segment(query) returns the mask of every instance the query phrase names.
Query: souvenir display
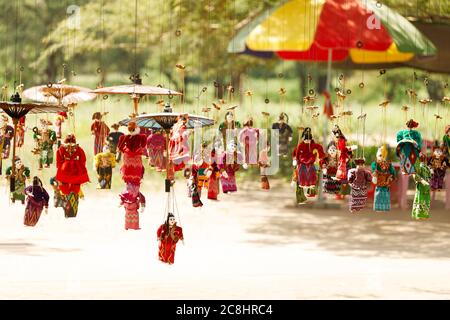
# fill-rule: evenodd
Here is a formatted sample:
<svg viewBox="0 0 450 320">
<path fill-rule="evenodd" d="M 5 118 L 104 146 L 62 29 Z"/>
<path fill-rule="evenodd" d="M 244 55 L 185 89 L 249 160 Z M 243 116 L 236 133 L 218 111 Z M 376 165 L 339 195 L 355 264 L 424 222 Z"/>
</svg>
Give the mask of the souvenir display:
<svg viewBox="0 0 450 320">
<path fill-rule="evenodd" d="M 169 160 L 173 165 L 174 171 L 179 171 L 183 169 L 185 165 L 190 159 L 190 151 L 188 142 L 189 134 L 186 124 L 188 120 L 188 114 L 184 115 L 180 115 L 177 122 L 174 125 L 171 131 L 169 145 Z"/>
<path fill-rule="evenodd" d="M 236 176 L 236 172 L 239 170 L 240 166 L 243 162 L 243 157 L 241 153 L 237 151 L 237 145 L 232 141 L 230 141 L 227 148 L 226 152 L 222 153 L 219 163 L 219 168 L 222 173 L 220 179 L 223 193 L 231 193 L 237 191 Z M 246 164 L 244 162 L 244 168 L 246 168 Z"/>
<path fill-rule="evenodd" d="M 10 197 L 13 204 L 16 200 L 21 201 L 22 204 L 25 204 L 25 190 L 26 182 L 30 177 L 30 169 L 23 164 L 22 160 L 17 156 L 14 161 L 15 161 L 15 169 L 13 173 L 12 165 L 6 169 L 5 176 L 7 180 L 14 179 L 14 185 Z"/>
<path fill-rule="evenodd" d="M 327 153 L 325 157 L 322 162 L 323 181 L 322 179 L 324 193 L 333 194 L 337 195 L 341 189 L 341 180 L 336 179 L 337 168 L 339 159 L 335 141 L 331 141 L 327 147 Z"/>
<path fill-rule="evenodd" d="M 441 190 L 445 188 L 444 180 L 447 168 L 450 166 L 450 161 L 444 154 L 443 147 L 436 145 L 438 146 L 433 146 L 432 151 L 432 155 L 428 159 L 428 165 L 431 170 L 432 177 L 430 181 L 430 185 L 431 191 Z"/>
<path fill-rule="evenodd" d="M 431 201 L 430 192 L 430 182 L 432 178 L 431 170 L 426 164 L 426 157 L 424 154 L 420 154 L 418 161 L 415 161 L 414 165 L 415 167 L 413 177 L 416 185 L 416 189 L 412 207 L 412 218 L 418 220 L 424 220 L 429 218 L 430 206 Z"/>
<path fill-rule="evenodd" d="M 352 151 L 356 150 L 358 146 L 352 145 L 354 146 L 347 146 L 347 139 L 346 139 L 338 125 L 335 125 L 332 131 L 335 138 L 335 141 L 338 153 L 338 165 L 336 175 L 337 180 L 346 180 L 348 173 L 348 163 L 352 155 Z"/>
<path fill-rule="evenodd" d="M 279 119 L 278 122 L 272 124 L 272 130 L 278 130 L 279 135 L 278 154 L 280 156 L 287 157 L 289 152 L 288 150 L 289 148 L 289 144 L 292 140 L 293 132 L 292 128 L 290 127 L 288 123 L 289 119 L 287 114 L 283 112 L 279 115 Z"/>
<path fill-rule="evenodd" d="M 36 148 L 33 152 L 39 154 L 39 169 L 42 169 L 44 167 L 48 169 L 54 160 L 54 155 L 53 146 L 56 142 L 57 139 L 56 132 L 49 128 L 52 124 L 51 122 L 43 119 L 41 119 L 41 128 L 33 127 L 33 133 L 34 131 L 33 137 L 36 143 Z"/>
</svg>

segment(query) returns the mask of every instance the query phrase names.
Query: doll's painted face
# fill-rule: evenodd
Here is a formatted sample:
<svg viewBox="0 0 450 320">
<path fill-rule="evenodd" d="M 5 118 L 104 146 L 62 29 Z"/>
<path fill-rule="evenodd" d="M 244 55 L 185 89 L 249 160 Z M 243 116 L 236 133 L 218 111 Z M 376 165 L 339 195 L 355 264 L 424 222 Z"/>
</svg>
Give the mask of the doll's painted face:
<svg viewBox="0 0 450 320">
<path fill-rule="evenodd" d="M 229 113 L 231 114 L 227 114 L 226 116 L 226 120 L 228 123 L 232 123 L 234 121 L 234 117 L 233 114 Z"/>
<path fill-rule="evenodd" d="M 331 157 L 335 157 L 337 153 L 337 150 L 335 145 L 331 145 L 328 149 L 328 153 Z"/>
<path fill-rule="evenodd" d="M 236 151 L 236 144 L 233 142 L 229 142 L 227 148 L 228 152 L 233 153 Z"/>
<path fill-rule="evenodd" d="M 436 148 L 433 153 L 435 157 L 439 157 L 442 156 L 443 152 L 442 149 L 438 148 Z"/>
<path fill-rule="evenodd" d="M 169 217 L 168 222 L 169 222 L 169 226 L 171 227 L 175 225 L 174 224 L 176 223 L 175 217 Z"/>
<path fill-rule="evenodd" d="M 380 148 L 377 152 L 376 156 L 377 160 L 381 161 L 385 160 L 385 158 L 381 149 Z"/>
<path fill-rule="evenodd" d="M 309 144 L 311 143 L 311 140 L 309 139 L 304 139 L 304 141 L 303 139 L 304 143 Z"/>
<path fill-rule="evenodd" d="M 23 167 L 23 164 L 21 160 L 19 159 L 18 158 L 15 162 L 16 169 L 17 168 L 19 169 Z"/>
</svg>

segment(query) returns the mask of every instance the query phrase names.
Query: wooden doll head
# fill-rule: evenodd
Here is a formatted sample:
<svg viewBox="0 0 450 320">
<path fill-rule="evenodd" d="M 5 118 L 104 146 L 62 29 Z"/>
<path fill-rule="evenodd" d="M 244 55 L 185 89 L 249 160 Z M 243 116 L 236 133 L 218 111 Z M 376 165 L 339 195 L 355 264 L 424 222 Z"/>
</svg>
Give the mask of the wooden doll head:
<svg viewBox="0 0 450 320">
<path fill-rule="evenodd" d="M 432 153 L 434 157 L 438 158 L 442 156 L 443 154 L 444 153 L 442 147 L 437 144 L 432 147 Z"/>
<path fill-rule="evenodd" d="M 168 215 L 166 221 L 166 226 L 171 227 L 175 225 L 176 224 L 176 220 L 174 215 L 172 213 L 168 213 Z"/>
<path fill-rule="evenodd" d="M 384 145 L 379 148 L 378 148 L 377 152 L 376 157 L 378 161 L 382 161 L 386 160 L 388 153 L 387 149 Z"/>
<path fill-rule="evenodd" d="M 407 121 L 406 124 L 407 128 L 412 129 L 417 128 L 419 125 L 420 124 L 412 119 L 411 119 Z"/>
<path fill-rule="evenodd" d="M 140 133 L 140 129 L 137 125 L 136 122 L 132 121 L 131 120 L 128 124 L 128 131 L 130 135 L 136 135 Z"/>
<path fill-rule="evenodd" d="M 312 135 L 311 128 L 307 127 L 303 130 L 302 136 L 301 134 L 301 137 L 305 143 L 310 143 L 313 138 Z"/>
<path fill-rule="evenodd" d="M 363 158 L 358 158 L 354 160 L 355 164 L 358 166 L 363 166 L 365 163 L 365 159 Z"/>
<path fill-rule="evenodd" d="M 327 149 L 327 153 L 332 157 L 336 157 L 337 153 L 337 149 L 336 144 L 334 141 L 332 141 L 328 144 Z"/>
<path fill-rule="evenodd" d="M 35 187 L 41 187 L 42 189 L 43 185 L 42 182 L 39 177 L 35 176 L 33 178 L 32 186 Z"/>
<path fill-rule="evenodd" d="M 339 126 L 337 125 L 335 125 L 332 131 L 332 132 L 336 139 L 342 138 L 345 139 L 345 137 L 342 132 Z"/>
</svg>

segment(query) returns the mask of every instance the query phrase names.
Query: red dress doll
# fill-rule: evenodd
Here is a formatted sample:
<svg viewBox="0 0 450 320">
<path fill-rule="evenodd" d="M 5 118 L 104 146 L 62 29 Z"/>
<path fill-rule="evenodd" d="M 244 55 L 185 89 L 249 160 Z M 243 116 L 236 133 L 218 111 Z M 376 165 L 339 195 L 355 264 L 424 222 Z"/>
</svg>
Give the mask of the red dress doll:
<svg viewBox="0 0 450 320">
<path fill-rule="evenodd" d="M 159 243 L 159 250 L 158 252 L 159 260 L 164 263 L 173 264 L 175 255 L 176 245 L 179 240 L 184 241 L 182 228 L 176 225 L 176 221 L 174 215 L 169 212 L 166 222 L 159 227 L 157 231 L 157 236 Z"/>
<path fill-rule="evenodd" d="M 347 164 L 351 157 L 350 158 L 351 151 L 355 150 L 358 147 L 354 146 L 347 147 L 346 143 L 347 141 L 345 137 L 337 124 L 332 131 L 335 137 L 335 140 L 338 152 L 338 165 L 336 175 L 336 179 L 341 180 L 347 180 Z"/>
<path fill-rule="evenodd" d="M 95 112 L 92 118 L 93 122 L 91 126 L 91 131 L 95 138 L 94 139 L 94 155 L 103 152 L 103 148 L 105 144 L 107 138 L 110 132 L 109 128 L 104 121 L 102 121 L 103 114 L 99 112 Z"/>
<path fill-rule="evenodd" d="M 239 141 L 244 151 L 244 162 L 251 165 L 258 164 L 258 155 L 257 151 L 258 145 L 259 131 L 257 128 L 253 128 L 253 119 L 251 118 L 244 123 L 244 128 L 240 131 L 239 136 Z"/>
<path fill-rule="evenodd" d="M 125 191 L 119 195 L 121 200 L 120 205 L 125 207 L 125 228 L 126 230 L 130 229 L 139 230 L 139 209 L 141 209 L 141 213 L 144 211 L 146 202 L 145 196 L 139 191 L 139 186 L 130 184 L 128 184 Z"/>
<path fill-rule="evenodd" d="M 143 134 L 140 134 L 140 129 L 133 121 L 128 124 L 128 129 L 129 133 L 127 135 L 123 135 L 119 138 L 118 149 L 124 156 L 124 160 L 121 169 L 120 169 L 123 181 L 128 184 L 140 185 L 142 179 L 144 174 L 144 167 L 142 161 L 142 157 L 146 144 L 147 137 Z"/>
</svg>

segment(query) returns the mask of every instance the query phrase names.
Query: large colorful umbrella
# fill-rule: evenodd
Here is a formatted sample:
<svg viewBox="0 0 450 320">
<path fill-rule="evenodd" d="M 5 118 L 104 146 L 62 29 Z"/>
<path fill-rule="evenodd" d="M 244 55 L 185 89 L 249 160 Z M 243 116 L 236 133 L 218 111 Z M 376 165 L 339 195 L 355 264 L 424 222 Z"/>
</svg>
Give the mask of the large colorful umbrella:
<svg viewBox="0 0 450 320">
<path fill-rule="evenodd" d="M 276 56 L 288 60 L 317 61 L 343 61 L 348 59 L 357 64 L 406 62 L 416 56 L 422 57 L 436 54 L 436 47 L 424 36 L 405 18 L 378 1 L 350 0 L 293 0 L 271 9 L 267 10 L 243 27 L 231 41 L 228 46 L 228 51 L 232 53 L 243 53 L 266 57 Z"/>
</svg>

